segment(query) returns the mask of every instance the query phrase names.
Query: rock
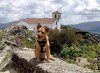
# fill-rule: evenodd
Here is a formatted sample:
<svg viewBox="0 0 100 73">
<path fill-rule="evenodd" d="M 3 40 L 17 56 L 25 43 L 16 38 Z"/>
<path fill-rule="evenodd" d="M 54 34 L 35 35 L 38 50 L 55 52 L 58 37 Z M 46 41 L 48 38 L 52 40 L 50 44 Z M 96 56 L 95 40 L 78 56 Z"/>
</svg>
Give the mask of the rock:
<svg viewBox="0 0 100 73">
<path fill-rule="evenodd" d="M 10 69 L 4 72 L 0 72 L 1 73 L 17 73 L 14 69 Z"/>
<path fill-rule="evenodd" d="M 15 26 L 9 31 L 8 32 L 12 35 L 16 35 L 21 36 L 21 37 L 26 35 L 27 33 L 28 28 L 25 26 L 21 25 L 17 26 L 19 25 Z"/>
<path fill-rule="evenodd" d="M 6 46 L 7 45 L 13 48 L 10 49 L 15 48 L 18 47 L 16 48 L 21 48 L 23 44 L 22 39 L 23 38 L 24 38 L 29 41 L 34 42 L 33 36 L 31 31 L 29 30 L 28 29 L 26 26 L 22 26 L 19 25 L 15 26 L 8 31 L 6 32 L 5 33 L 0 43 L 0 50 L 3 50 Z"/>
<path fill-rule="evenodd" d="M 32 49 L 26 49 L 22 50 L 18 50 L 14 52 L 18 55 L 17 56 L 13 56 L 12 62 L 13 60 L 12 66 L 13 64 L 16 71 L 16 69 L 19 70 L 20 73 L 32 73 L 30 71 L 34 71 L 34 73 L 94 73 L 92 70 L 86 69 L 79 66 L 73 64 L 69 64 L 66 62 L 58 58 L 55 58 L 55 61 L 52 61 L 51 59 L 50 63 L 46 62 L 46 61 L 38 63 L 34 58 L 34 50 Z M 26 70 L 27 68 L 27 72 L 25 72 Z M 31 69 L 32 67 L 32 70 Z"/>
<path fill-rule="evenodd" d="M 7 63 L 8 65 L 12 58 L 12 53 L 8 52 L 7 53 L 3 53 L 2 52 L 3 56 L 1 56 L 0 69 L 0 71 L 5 67 L 7 66 Z M 5 54 L 5 55 L 4 56 L 4 54 Z"/>
<path fill-rule="evenodd" d="M 93 71 L 86 69 L 83 68 L 79 66 L 71 64 L 69 64 L 60 59 L 56 58 L 55 57 L 55 61 L 51 61 L 50 63 L 44 63 L 38 64 L 36 68 L 39 68 L 36 70 L 42 69 L 43 71 L 47 71 L 49 73 L 93 73 Z"/>
</svg>

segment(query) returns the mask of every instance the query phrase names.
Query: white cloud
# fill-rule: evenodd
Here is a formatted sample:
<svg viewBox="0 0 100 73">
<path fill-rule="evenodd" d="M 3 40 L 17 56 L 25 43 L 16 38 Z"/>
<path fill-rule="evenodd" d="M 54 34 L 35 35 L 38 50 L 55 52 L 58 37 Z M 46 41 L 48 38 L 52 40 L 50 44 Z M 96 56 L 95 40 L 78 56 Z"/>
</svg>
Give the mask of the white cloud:
<svg viewBox="0 0 100 73">
<path fill-rule="evenodd" d="M 82 12 L 86 9 L 87 5 L 85 3 L 81 2 L 79 4 L 75 9 L 76 12 Z"/>
<path fill-rule="evenodd" d="M 71 24 L 75 24 L 83 22 L 87 22 L 88 21 L 87 17 L 80 15 L 69 15 L 68 14 L 67 19 L 63 19 L 62 21 L 67 22 L 64 24 L 70 25 Z"/>
<path fill-rule="evenodd" d="M 100 12 L 99 13 L 100 7 L 100 2 L 97 2 L 100 0 L 0 0 L 0 20 L 6 20 L 4 21 L 0 21 L 4 23 L 7 22 L 17 20 L 24 18 L 33 17 L 51 17 L 51 13 L 56 10 L 57 10 L 61 11 L 62 15 L 62 23 L 65 24 L 73 24 L 89 21 L 95 20 L 99 20 Z"/>
<path fill-rule="evenodd" d="M 88 4 L 87 9 L 89 9 L 89 10 L 98 8 L 99 4 L 95 1 L 97 0 L 88 0 Z"/>
</svg>

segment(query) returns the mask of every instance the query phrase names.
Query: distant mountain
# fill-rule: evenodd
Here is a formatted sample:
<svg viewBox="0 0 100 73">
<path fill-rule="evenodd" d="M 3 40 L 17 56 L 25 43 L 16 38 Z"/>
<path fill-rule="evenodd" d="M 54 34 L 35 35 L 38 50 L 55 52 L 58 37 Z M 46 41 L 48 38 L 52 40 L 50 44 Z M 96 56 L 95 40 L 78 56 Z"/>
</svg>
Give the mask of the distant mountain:
<svg viewBox="0 0 100 73">
<path fill-rule="evenodd" d="M 84 30 L 89 32 L 93 32 L 100 33 L 100 21 L 93 21 L 91 22 L 86 22 L 75 25 L 70 26 L 77 29 Z M 4 24 L 0 23 L 0 29 L 3 29 L 13 25 L 16 24 L 17 21 L 13 21 L 13 22 L 6 23 Z"/>
<path fill-rule="evenodd" d="M 3 24 L 1 22 L 0 24 L 0 29 L 4 28 L 3 27 Z"/>
<path fill-rule="evenodd" d="M 0 22 L 0 29 L 4 29 L 13 25 L 18 21 L 12 21 L 14 22 L 10 22 L 2 24 Z"/>
<path fill-rule="evenodd" d="M 70 26 L 72 27 L 83 30 L 91 32 L 100 33 L 100 21 L 91 21 L 93 22 L 88 22 L 82 23 L 75 25 Z"/>
</svg>

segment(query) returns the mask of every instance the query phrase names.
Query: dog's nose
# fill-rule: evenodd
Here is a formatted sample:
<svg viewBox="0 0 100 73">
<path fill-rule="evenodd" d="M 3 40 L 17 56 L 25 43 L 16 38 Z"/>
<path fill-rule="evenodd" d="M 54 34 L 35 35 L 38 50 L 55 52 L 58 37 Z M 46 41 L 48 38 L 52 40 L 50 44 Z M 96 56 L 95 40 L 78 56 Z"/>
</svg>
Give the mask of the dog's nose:
<svg viewBox="0 0 100 73">
<path fill-rule="evenodd" d="M 43 36 L 39 35 L 38 35 L 39 38 Z"/>
<path fill-rule="evenodd" d="M 41 35 L 38 35 L 39 38 Z"/>
</svg>

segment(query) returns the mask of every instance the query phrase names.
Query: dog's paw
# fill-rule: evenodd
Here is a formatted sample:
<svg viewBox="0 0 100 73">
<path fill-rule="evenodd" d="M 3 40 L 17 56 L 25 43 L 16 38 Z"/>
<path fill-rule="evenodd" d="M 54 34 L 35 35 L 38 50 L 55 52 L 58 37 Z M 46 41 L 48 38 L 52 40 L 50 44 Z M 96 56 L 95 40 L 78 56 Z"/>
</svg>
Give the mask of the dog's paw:
<svg viewBox="0 0 100 73">
<path fill-rule="evenodd" d="M 55 59 L 54 58 L 50 58 L 50 60 L 55 61 Z"/>
<path fill-rule="evenodd" d="M 49 63 L 50 63 L 50 60 L 45 60 Z"/>
</svg>

